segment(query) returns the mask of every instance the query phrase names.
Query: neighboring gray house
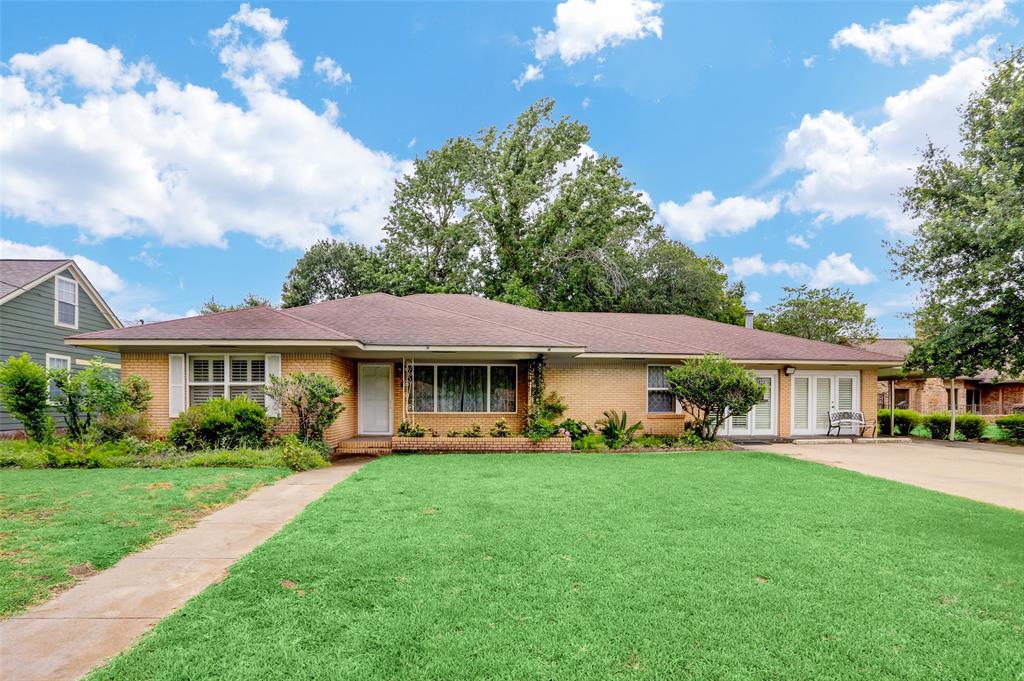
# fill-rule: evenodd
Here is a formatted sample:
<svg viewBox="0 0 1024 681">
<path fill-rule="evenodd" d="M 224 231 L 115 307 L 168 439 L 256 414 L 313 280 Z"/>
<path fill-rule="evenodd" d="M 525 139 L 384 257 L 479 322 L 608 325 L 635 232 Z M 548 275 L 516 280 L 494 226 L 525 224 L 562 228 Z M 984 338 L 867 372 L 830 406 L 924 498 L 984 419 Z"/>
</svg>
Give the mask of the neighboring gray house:
<svg viewBox="0 0 1024 681">
<path fill-rule="evenodd" d="M 40 365 L 50 368 L 67 368 L 73 371 L 81 370 L 94 356 L 99 356 L 120 371 L 120 357 L 118 353 L 92 350 L 63 344 L 66 337 L 86 332 L 122 328 L 122 324 L 73 260 L 34 260 L 0 259 L 0 361 L 6 361 L 8 357 L 26 352 Z M 0 406 L 0 434 L 10 434 L 21 430 L 21 424 Z M 64 427 L 60 417 L 54 412 L 55 426 Z"/>
</svg>

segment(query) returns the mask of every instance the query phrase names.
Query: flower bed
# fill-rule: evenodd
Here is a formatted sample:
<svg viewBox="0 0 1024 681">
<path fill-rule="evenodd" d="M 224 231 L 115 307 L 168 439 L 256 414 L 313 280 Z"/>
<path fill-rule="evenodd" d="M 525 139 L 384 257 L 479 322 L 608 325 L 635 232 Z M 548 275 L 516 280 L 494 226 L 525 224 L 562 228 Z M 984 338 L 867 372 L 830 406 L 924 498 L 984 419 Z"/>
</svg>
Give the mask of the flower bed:
<svg viewBox="0 0 1024 681">
<path fill-rule="evenodd" d="M 491 452 L 499 451 L 510 452 L 571 452 L 571 438 L 562 436 L 556 436 L 535 442 L 525 437 L 405 437 L 397 436 L 392 438 L 391 449 L 395 452 L 466 452 L 470 451 Z"/>
</svg>

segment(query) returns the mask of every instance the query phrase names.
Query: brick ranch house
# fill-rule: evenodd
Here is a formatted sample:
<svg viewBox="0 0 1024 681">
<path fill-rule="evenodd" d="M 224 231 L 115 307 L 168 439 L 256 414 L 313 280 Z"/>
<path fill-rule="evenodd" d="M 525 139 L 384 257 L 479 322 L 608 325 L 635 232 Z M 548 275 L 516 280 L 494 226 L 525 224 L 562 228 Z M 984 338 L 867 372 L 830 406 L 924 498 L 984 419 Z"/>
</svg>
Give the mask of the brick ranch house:
<svg viewBox="0 0 1024 681">
<path fill-rule="evenodd" d="M 441 435 L 479 423 L 485 432 L 499 419 L 505 418 L 516 433 L 522 430 L 529 406 L 530 377 L 542 359 L 545 390 L 560 392 L 568 406 L 567 416 L 593 424 L 609 409 L 627 412 L 631 421 L 640 420 L 648 434 L 681 434 L 686 420 L 667 387 L 665 370 L 685 359 L 718 352 L 749 368 L 767 388 L 765 399 L 748 414 L 733 416 L 723 428 L 727 437 L 812 435 L 826 433 L 829 408 L 862 410 L 869 419 L 876 417 L 876 371 L 897 364 L 898 359 L 868 350 L 813 341 L 681 315 L 544 312 L 466 295 L 422 294 L 399 297 L 377 293 L 282 310 L 262 307 L 77 335 L 65 341 L 71 345 L 121 352 L 122 375 L 138 374 L 150 380 L 154 396 L 148 411 L 153 428 L 163 432 L 183 409 L 216 396 L 246 395 L 263 403 L 262 388 L 269 376 L 305 370 L 327 374 L 352 391 L 344 399 L 346 409 L 327 434 L 330 445 L 351 450 L 376 442 L 388 449 L 401 421 L 409 419 Z M 481 449 L 484 441 L 465 438 L 465 448 Z M 530 441 L 517 439 L 502 444 L 517 448 Z M 276 405 L 266 404 L 271 415 L 280 415 Z"/>
<path fill-rule="evenodd" d="M 1024 410 L 1024 381 L 1019 377 L 1001 377 L 996 371 L 986 370 L 975 376 L 962 376 L 955 379 L 954 387 L 958 413 L 968 412 L 994 418 L 1012 413 L 1015 408 Z M 949 411 L 951 402 L 949 380 L 926 376 L 918 372 L 908 372 L 899 367 L 880 370 L 878 385 L 878 408 L 888 408 L 890 400 L 890 381 L 895 383 L 893 387 L 896 407 L 910 409 L 923 413 Z M 867 350 L 903 359 L 910 353 L 911 347 L 907 339 L 880 339 L 862 346 Z"/>
</svg>

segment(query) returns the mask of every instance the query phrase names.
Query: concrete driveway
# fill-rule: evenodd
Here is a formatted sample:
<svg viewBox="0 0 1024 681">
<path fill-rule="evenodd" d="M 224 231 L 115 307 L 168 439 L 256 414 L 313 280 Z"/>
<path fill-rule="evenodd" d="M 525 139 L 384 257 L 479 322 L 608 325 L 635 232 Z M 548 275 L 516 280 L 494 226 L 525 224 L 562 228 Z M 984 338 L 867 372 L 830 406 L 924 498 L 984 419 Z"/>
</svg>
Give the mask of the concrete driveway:
<svg viewBox="0 0 1024 681">
<path fill-rule="evenodd" d="M 1024 511 L 1024 448 L 1013 448 L 996 445 L 963 443 L 947 444 L 914 441 L 907 442 L 868 444 L 791 444 L 749 445 L 747 449 L 787 455 L 946 493 Z"/>
</svg>

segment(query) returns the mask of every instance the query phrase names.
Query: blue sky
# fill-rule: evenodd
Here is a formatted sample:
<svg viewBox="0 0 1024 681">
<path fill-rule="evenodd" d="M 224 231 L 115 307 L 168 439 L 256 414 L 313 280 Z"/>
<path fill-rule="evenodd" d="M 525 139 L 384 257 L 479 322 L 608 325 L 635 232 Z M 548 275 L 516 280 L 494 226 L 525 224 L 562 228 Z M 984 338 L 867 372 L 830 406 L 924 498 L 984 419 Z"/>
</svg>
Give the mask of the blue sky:
<svg viewBox="0 0 1024 681">
<path fill-rule="evenodd" d="M 1001 46 L 1022 42 L 1016 7 L 1001 0 L 938 3 L 655 3 L 648 0 L 569 0 L 563 3 L 82 3 L 4 2 L 0 9 L 0 165 L 4 257 L 76 256 L 122 317 L 150 321 L 188 314 L 210 297 L 234 303 L 249 290 L 277 301 L 282 280 L 306 244 L 329 235 L 374 243 L 393 183 L 416 154 L 489 125 L 504 125 L 536 98 L 554 97 L 560 111 L 590 125 L 594 151 L 620 157 L 625 171 L 647 195 L 670 234 L 728 264 L 731 276 L 746 281 L 751 306 L 760 310 L 778 300 L 783 286 L 804 283 L 849 287 L 877 316 L 884 335 L 906 335 L 914 290 L 892 279 L 882 241 L 907 234 L 913 223 L 900 213 L 896 191 L 910 180 L 917 151 L 929 138 L 956 150 L 957 107 L 980 83 Z"/>
</svg>

